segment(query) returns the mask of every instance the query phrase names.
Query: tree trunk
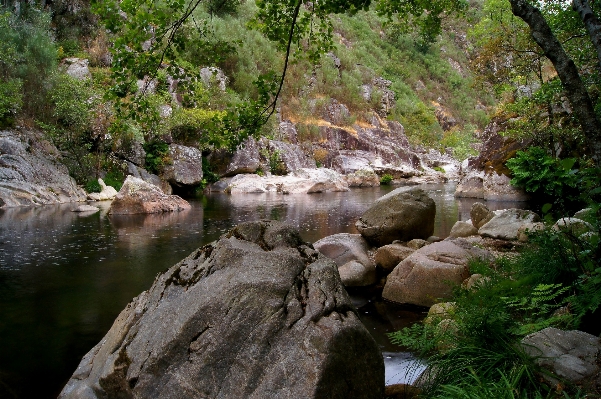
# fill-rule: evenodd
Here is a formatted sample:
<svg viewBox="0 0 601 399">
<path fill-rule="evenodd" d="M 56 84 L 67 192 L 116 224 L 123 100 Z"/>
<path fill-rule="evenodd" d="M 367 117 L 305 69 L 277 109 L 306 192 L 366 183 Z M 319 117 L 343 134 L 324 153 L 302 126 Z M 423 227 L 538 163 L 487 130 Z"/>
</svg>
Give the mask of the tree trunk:
<svg viewBox="0 0 601 399">
<path fill-rule="evenodd" d="M 594 13 L 587 0 L 573 0 L 572 5 L 573 10 L 579 14 L 587 30 L 595 49 L 596 49 L 599 62 L 599 66 L 601 69 L 601 23 Z"/>
<path fill-rule="evenodd" d="M 513 14 L 526 22 L 529 26 L 531 35 L 534 40 L 544 52 L 545 56 L 551 61 L 555 68 L 561 81 L 566 94 L 573 108 L 573 112 L 578 119 L 585 135 L 588 151 L 596 165 L 601 166 L 601 125 L 596 116 L 592 103 L 585 86 L 581 79 L 576 65 L 565 52 L 561 44 L 554 35 L 540 10 L 523 0 L 509 0 Z"/>
</svg>

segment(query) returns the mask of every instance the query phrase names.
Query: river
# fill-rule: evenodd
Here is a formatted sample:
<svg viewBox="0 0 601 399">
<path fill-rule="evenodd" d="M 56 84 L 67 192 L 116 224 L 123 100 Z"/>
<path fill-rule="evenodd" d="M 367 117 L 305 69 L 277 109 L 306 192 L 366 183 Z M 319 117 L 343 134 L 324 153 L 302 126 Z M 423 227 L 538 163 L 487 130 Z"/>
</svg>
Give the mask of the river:
<svg viewBox="0 0 601 399">
<path fill-rule="evenodd" d="M 80 215 L 71 211 L 77 204 L 35 207 L 0 209 L 0 398 L 56 398 L 82 357 L 104 336 L 118 314 L 132 298 L 150 287 L 156 275 L 180 260 L 195 249 L 214 240 L 239 222 L 260 219 L 277 219 L 297 226 L 305 240 L 313 242 L 328 235 L 344 232 L 356 233 L 353 223 L 379 197 L 390 191 L 391 187 L 356 189 L 347 192 L 292 195 L 272 194 L 227 195 L 213 194 L 191 201 L 192 209 L 182 213 L 142 216 L 107 216 L 108 204 L 101 204 L 101 212 L 90 215 Z M 413 309 L 386 303 L 378 299 L 376 294 L 367 292 L 350 292 L 362 318 L 385 354 L 388 383 L 398 382 L 398 365 L 410 360 L 410 355 L 389 343 L 384 333 L 399 329 L 423 318 L 423 314 Z M 445 238 L 456 221 L 468 219 L 472 200 L 456 200 L 453 196 L 455 185 L 423 185 L 437 204 L 435 235 Z M 491 209 L 516 207 L 516 203 L 489 203 Z"/>
</svg>

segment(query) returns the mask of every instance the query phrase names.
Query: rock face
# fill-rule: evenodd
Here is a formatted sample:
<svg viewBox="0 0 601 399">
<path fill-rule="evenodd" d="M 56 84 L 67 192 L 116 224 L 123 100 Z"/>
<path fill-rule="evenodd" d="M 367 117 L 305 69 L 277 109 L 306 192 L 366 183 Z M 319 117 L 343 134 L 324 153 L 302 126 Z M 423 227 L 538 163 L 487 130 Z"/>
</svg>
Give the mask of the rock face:
<svg viewBox="0 0 601 399">
<path fill-rule="evenodd" d="M 551 371 L 556 375 L 573 383 L 582 383 L 595 378 L 601 383 L 600 369 L 596 361 L 601 350 L 601 342 L 599 338 L 587 333 L 575 330 L 565 331 L 553 327 L 549 327 L 529 335 L 522 340 L 522 347 L 538 364 Z M 542 376 L 554 384 L 558 382 L 546 374 Z"/>
<path fill-rule="evenodd" d="M 328 236 L 314 243 L 315 249 L 334 261 L 338 266 L 341 279 L 345 286 L 366 286 L 376 283 L 376 271 L 375 266 L 368 256 L 369 245 L 360 234 L 355 234 L 341 233 Z"/>
<path fill-rule="evenodd" d="M 434 201 L 421 189 L 401 190 L 393 191 L 377 200 L 375 204 L 362 215 L 355 225 L 360 233 L 365 237 L 367 241 L 377 246 L 389 244 L 396 240 L 407 241 L 416 238 L 426 239 L 433 234 L 436 209 Z"/>
<path fill-rule="evenodd" d="M 201 151 L 195 148 L 174 144 L 169 145 L 169 156 L 172 160 L 171 164 L 164 167 L 162 178 L 173 185 L 180 186 L 192 186 L 200 184 L 203 178 L 202 163 L 202 155 Z"/>
<path fill-rule="evenodd" d="M 518 209 L 508 209 L 501 211 L 497 211 L 497 214 L 488 222 L 481 227 L 478 232 L 481 236 L 506 240 L 518 240 L 518 233 L 523 225 L 541 221 L 540 218 L 536 213 L 526 210 Z"/>
<path fill-rule="evenodd" d="M 0 208 L 7 207 L 53 204 L 84 201 L 86 197 L 84 190 L 78 187 L 74 179 L 70 177 L 65 166 L 59 162 L 58 150 L 50 143 L 46 141 L 41 132 L 26 130 L 13 130 L 9 131 L 0 131 Z"/>
<path fill-rule="evenodd" d="M 189 203 L 176 195 L 166 195 L 156 186 L 139 179 L 132 176 L 128 176 L 118 194 L 113 201 L 109 210 L 109 214 L 147 214 L 187 210 L 191 208 Z"/>
<path fill-rule="evenodd" d="M 89 200 L 98 201 L 111 200 L 115 198 L 118 193 L 112 186 L 107 186 L 101 178 L 99 177 L 98 182 L 101 187 L 101 191 L 98 193 L 89 193 L 88 196 Z"/>
<path fill-rule="evenodd" d="M 398 265 L 388 277 L 382 294 L 383 298 L 391 301 L 429 307 L 443 299 L 447 299 L 451 297 L 453 285 L 460 285 L 465 279 L 469 277 L 468 262 L 470 258 L 478 256 L 485 256 L 480 249 L 472 248 L 467 242 L 447 240 L 431 244 L 417 250 Z"/>
<path fill-rule="evenodd" d="M 106 336 L 86 355 L 61 393 L 60 398 L 323 398 L 381 398 L 384 390 L 384 364 L 378 346 L 360 321 L 339 279 L 335 263 L 303 243 L 296 229 L 276 222 L 263 221 L 239 225 L 218 241 L 199 249 L 158 277 L 151 288 L 136 298 L 123 310 Z"/>
<path fill-rule="evenodd" d="M 248 139 L 243 144 L 235 153 L 222 176 L 233 176 L 238 174 L 251 173 L 255 173 L 261 165 L 258 143 L 252 139 Z"/>
<path fill-rule="evenodd" d="M 152 174 L 130 162 L 127 162 L 128 170 L 127 169 L 128 174 L 145 181 L 158 187 L 166 194 L 172 194 L 172 189 L 171 185 L 167 182 L 161 179 L 159 176 Z"/>
</svg>

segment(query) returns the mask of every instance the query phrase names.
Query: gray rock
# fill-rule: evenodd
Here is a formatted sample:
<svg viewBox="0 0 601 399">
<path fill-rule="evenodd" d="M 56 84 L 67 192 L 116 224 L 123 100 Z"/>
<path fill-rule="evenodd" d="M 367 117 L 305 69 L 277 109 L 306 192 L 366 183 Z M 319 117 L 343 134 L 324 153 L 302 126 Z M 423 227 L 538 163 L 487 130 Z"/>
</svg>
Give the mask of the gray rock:
<svg viewBox="0 0 601 399">
<path fill-rule="evenodd" d="M 455 238 L 462 237 L 467 237 L 478 234 L 478 229 L 471 223 L 466 222 L 462 221 L 457 221 L 453 226 L 448 236 Z"/>
<path fill-rule="evenodd" d="M 56 148 L 46 140 L 41 132 L 23 129 L 19 130 L 0 131 L 0 208 L 7 207 L 42 205 L 84 201 L 86 197 L 85 191 L 78 187 L 74 179 L 69 176 L 67 168 L 60 163 L 60 157 Z"/>
<path fill-rule="evenodd" d="M 406 191 L 394 191 L 381 198 L 361 216 L 355 225 L 360 233 L 365 237 L 367 241 L 377 246 L 389 244 L 396 240 L 407 241 L 416 238 L 426 239 L 433 234 L 436 209 L 434 201 L 421 189 L 414 189 Z"/>
<path fill-rule="evenodd" d="M 474 227 L 478 229 L 488 222 L 494 217 L 494 213 L 484 204 L 480 202 L 477 202 L 472 205 L 470 212 L 470 218 Z"/>
<path fill-rule="evenodd" d="M 492 172 L 484 176 L 483 182 L 484 198 L 485 200 L 504 201 L 527 201 L 531 198 L 524 191 L 510 184 L 510 178 L 504 174 L 499 174 Z"/>
<path fill-rule="evenodd" d="M 200 71 L 200 75 L 202 80 L 205 85 L 209 87 L 215 85 L 222 91 L 225 91 L 228 80 L 223 71 L 216 67 L 203 67 Z"/>
<path fill-rule="evenodd" d="M 345 286 L 366 286 L 376 283 L 376 270 L 374 264 L 369 257 L 368 253 L 370 246 L 360 234 L 356 234 L 340 233 L 323 238 L 314 243 L 314 248 L 327 257 L 333 260 L 338 266 L 341 279 Z"/>
<path fill-rule="evenodd" d="M 392 244 L 386 245 L 379 248 L 378 249 L 375 255 L 375 261 L 376 265 L 382 268 L 386 273 L 391 273 L 398 264 L 410 255 L 416 250 L 400 244 Z"/>
<path fill-rule="evenodd" d="M 478 232 L 481 236 L 506 240 L 517 240 L 518 236 L 518 232 L 521 227 L 527 223 L 531 223 L 540 221 L 540 217 L 535 213 L 527 210 L 515 209 L 509 209 L 500 211 L 488 222 L 481 227 Z"/>
<path fill-rule="evenodd" d="M 338 268 L 339 274 L 343 285 L 347 287 L 363 287 L 375 284 L 377 280 L 375 265 L 371 264 L 366 265 L 354 260 L 352 260 Z"/>
<path fill-rule="evenodd" d="M 578 237 L 586 233 L 592 232 L 594 230 L 593 226 L 589 223 L 575 217 L 571 218 L 562 218 L 557 221 L 551 228 L 556 231 L 561 231 L 565 233 L 573 235 L 576 237 Z"/>
<path fill-rule="evenodd" d="M 70 76 L 76 79 L 81 80 L 91 78 L 91 74 L 89 68 L 89 59 L 72 58 L 68 58 L 62 61 L 66 66 L 66 73 Z"/>
<path fill-rule="evenodd" d="M 339 278 L 335 263 L 304 244 L 295 228 L 277 222 L 266 221 L 245 223 L 236 227 L 218 241 L 199 249 L 158 277 L 151 288 L 133 300 L 121 313 L 106 336 L 85 356 L 60 395 L 60 399 L 117 397 L 140 398 L 381 398 L 384 390 L 384 364 L 378 345 L 361 323 Z"/>
<path fill-rule="evenodd" d="M 413 239 L 406 243 L 407 247 L 414 249 L 415 250 L 416 250 L 425 246 L 429 244 L 430 242 L 426 240 L 422 239 Z"/>
<path fill-rule="evenodd" d="M 164 167 L 162 175 L 163 179 L 176 186 L 192 186 L 200 184 L 203 178 L 202 161 L 202 152 L 195 148 L 174 144 L 169 145 L 169 156 L 172 162 Z"/>
<path fill-rule="evenodd" d="M 302 150 L 298 145 L 279 141 L 263 139 L 260 143 L 261 147 L 266 149 L 269 153 L 276 154 L 280 160 L 283 171 L 287 174 L 303 168 L 316 168 L 316 164 L 314 159 L 304 154 Z"/>
<path fill-rule="evenodd" d="M 587 333 L 575 330 L 565 331 L 553 327 L 549 327 L 527 336 L 522 341 L 522 346 L 525 352 L 535 359 L 536 363 L 542 366 L 556 375 L 573 383 L 581 383 L 599 374 L 599 367 L 596 360 L 601 350 L 601 342 L 599 338 Z M 543 378 L 554 384 L 559 381 L 548 375 L 543 374 Z"/>
<path fill-rule="evenodd" d="M 100 201 L 111 200 L 115 198 L 118 193 L 115 188 L 111 186 L 107 186 L 101 178 L 99 177 L 98 182 L 101 187 L 101 191 L 98 193 L 88 193 L 88 199 L 95 201 Z"/>
<path fill-rule="evenodd" d="M 346 180 L 350 188 L 351 187 L 375 187 L 380 185 L 380 178 L 375 172 L 368 170 L 359 170 L 355 172 L 346 175 Z"/>
<path fill-rule="evenodd" d="M 586 208 L 577 212 L 572 216 L 575 218 L 577 218 L 582 220 L 586 220 L 589 218 L 593 217 L 594 215 L 592 211 L 592 208 Z"/>
<path fill-rule="evenodd" d="M 536 222 L 532 223 L 526 223 L 521 226 L 518 230 L 517 237 L 518 241 L 523 242 L 527 242 L 529 239 L 529 234 L 533 233 L 537 231 L 541 231 L 545 229 L 545 224 L 541 222 Z"/>
<path fill-rule="evenodd" d="M 164 194 L 171 195 L 172 193 L 172 189 L 171 185 L 167 182 L 161 179 L 159 176 L 152 174 L 130 162 L 127 162 L 127 174 L 140 179 L 146 182 L 154 185 L 158 187 L 162 190 Z"/>
<path fill-rule="evenodd" d="M 159 187 L 132 176 L 128 176 L 123 184 L 121 189 L 110 206 L 109 213 L 114 215 L 135 214 L 148 214 L 189 210 L 191 207 L 189 203 L 176 195 L 168 195 L 163 193 Z"/>
<path fill-rule="evenodd" d="M 411 304 L 430 307 L 441 300 L 451 298 L 453 285 L 459 286 L 469 275 L 468 262 L 471 258 L 479 256 L 483 250 L 475 248 L 473 250 L 460 242 L 446 240 L 437 243 L 433 243 L 417 250 L 400 263 L 388 277 L 382 294 L 383 298 L 394 302 Z"/>
<path fill-rule="evenodd" d="M 99 211 L 100 209 L 97 207 L 85 204 L 81 205 L 80 204 L 77 208 L 73 209 L 73 212 L 82 213 L 94 213 Z"/>
<path fill-rule="evenodd" d="M 236 151 L 223 176 L 226 177 L 246 173 L 255 173 L 261 165 L 258 143 L 253 139 L 247 139 Z"/>
</svg>

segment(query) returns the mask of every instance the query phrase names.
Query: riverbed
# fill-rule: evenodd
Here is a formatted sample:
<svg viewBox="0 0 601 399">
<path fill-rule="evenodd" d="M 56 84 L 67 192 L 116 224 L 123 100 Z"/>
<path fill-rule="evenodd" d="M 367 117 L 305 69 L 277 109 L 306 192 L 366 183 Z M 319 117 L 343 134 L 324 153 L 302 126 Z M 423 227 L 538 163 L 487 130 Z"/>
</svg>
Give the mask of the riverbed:
<svg viewBox="0 0 601 399">
<path fill-rule="evenodd" d="M 100 212 L 88 216 L 71 212 L 78 204 L 36 207 L 0 209 L 0 398 L 55 398 L 82 358 L 106 333 L 119 313 L 132 298 L 150 287 L 156 275 L 180 260 L 198 247 L 213 241 L 236 224 L 249 220 L 270 219 L 285 221 L 297 226 L 306 241 L 313 242 L 328 235 L 344 232 L 356 233 L 354 222 L 376 199 L 393 189 L 387 186 L 355 189 L 348 192 L 289 195 L 271 193 L 238 195 L 212 194 L 191 201 L 192 208 L 185 212 L 161 215 L 107 216 L 109 203 L 93 204 L 102 208 Z M 382 302 L 376 293 L 352 291 L 352 297 L 366 326 L 385 353 L 388 383 L 403 381 L 398 365 L 413 360 L 409 354 L 389 343 L 385 334 L 410 325 L 424 316 L 420 310 Z M 468 219 L 471 205 L 475 200 L 458 200 L 454 198 L 455 185 L 451 184 L 422 186 L 436 202 L 437 210 L 434 235 L 445 238 L 456 221 Z M 487 204 L 492 210 L 521 206 L 515 203 L 492 202 Z"/>
</svg>

